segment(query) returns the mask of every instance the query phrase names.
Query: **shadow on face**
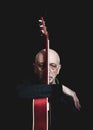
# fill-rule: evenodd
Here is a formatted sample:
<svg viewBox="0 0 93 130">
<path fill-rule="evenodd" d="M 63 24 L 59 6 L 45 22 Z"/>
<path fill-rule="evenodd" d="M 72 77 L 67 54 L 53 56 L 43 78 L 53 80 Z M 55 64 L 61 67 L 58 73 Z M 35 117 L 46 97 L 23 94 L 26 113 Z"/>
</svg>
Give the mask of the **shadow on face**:
<svg viewBox="0 0 93 130">
<path fill-rule="evenodd" d="M 48 73 L 49 83 L 51 83 L 55 84 L 55 79 L 56 77 L 59 73 L 61 68 L 59 55 L 53 50 L 51 49 L 49 49 L 48 62 Z M 36 55 L 35 62 L 33 65 L 34 65 L 34 71 L 36 75 L 37 73 L 37 77 L 38 76 L 41 81 L 42 79 L 42 82 L 45 82 L 46 76 L 47 76 L 46 73 L 47 75 L 46 70 L 47 70 L 46 67 L 46 62 L 47 64 L 46 60 L 47 62 L 46 57 L 46 52 L 44 48 L 43 50 L 42 50 Z"/>
</svg>

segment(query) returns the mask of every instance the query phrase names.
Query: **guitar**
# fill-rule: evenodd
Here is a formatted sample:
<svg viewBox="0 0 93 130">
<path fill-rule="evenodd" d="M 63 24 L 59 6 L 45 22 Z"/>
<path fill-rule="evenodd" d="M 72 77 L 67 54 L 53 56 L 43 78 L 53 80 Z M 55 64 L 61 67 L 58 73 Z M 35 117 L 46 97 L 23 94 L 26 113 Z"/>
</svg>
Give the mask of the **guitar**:
<svg viewBox="0 0 93 130">
<path fill-rule="evenodd" d="M 49 130 L 49 104 L 47 96 L 46 98 L 41 98 L 33 99 L 33 128 L 31 129 L 36 130 Z M 44 34 L 46 38 L 46 84 L 49 84 L 49 77 L 48 79 L 49 75 L 48 70 L 49 66 L 48 61 L 49 45 L 49 39 L 47 29 L 45 25 L 45 22 L 42 16 L 39 21 L 40 22 L 40 26 L 42 34 Z"/>
</svg>

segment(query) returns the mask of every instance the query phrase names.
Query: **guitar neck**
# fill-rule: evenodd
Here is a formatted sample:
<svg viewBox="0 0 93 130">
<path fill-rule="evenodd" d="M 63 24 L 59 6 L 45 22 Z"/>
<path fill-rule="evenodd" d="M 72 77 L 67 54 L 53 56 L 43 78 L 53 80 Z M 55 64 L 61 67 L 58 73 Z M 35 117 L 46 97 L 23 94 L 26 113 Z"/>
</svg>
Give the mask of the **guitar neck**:
<svg viewBox="0 0 93 130">
<path fill-rule="evenodd" d="M 46 84 L 49 84 L 49 39 L 46 39 Z"/>
</svg>

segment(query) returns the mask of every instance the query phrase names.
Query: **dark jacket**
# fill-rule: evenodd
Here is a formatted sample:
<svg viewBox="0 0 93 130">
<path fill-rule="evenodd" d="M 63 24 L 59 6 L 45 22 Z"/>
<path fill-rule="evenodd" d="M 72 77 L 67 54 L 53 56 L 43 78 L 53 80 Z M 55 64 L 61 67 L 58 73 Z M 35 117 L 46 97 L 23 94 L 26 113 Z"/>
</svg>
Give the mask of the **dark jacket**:
<svg viewBox="0 0 93 130">
<path fill-rule="evenodd" d="M 72 113 L 73 108 L 73 104 L 72 99 L 65 96 L 62 92 L 62 84 L 58 83 L 60 84 L 51 85 L 41 84 L 39 82 L 35 82 L 33 81 L 35 80 L 31 81 L 24 82 L 16 86 L 16 120 L 16 129 L 19 130 L 32 130 L 32 118 L 33 120 L 32 114 L 33 110 L 32 107 L 32 103 L 33 99 L 38 98 L 48 97 L 49 102 L 51 107 L 51 126 L 49 130 L 60 130 L 62 128 L 66 128 L 65 123 L 66 122 L 68 121 L 71 111 Z M 37 79 L 36 81 L 38 81 Z"/>
</svg>

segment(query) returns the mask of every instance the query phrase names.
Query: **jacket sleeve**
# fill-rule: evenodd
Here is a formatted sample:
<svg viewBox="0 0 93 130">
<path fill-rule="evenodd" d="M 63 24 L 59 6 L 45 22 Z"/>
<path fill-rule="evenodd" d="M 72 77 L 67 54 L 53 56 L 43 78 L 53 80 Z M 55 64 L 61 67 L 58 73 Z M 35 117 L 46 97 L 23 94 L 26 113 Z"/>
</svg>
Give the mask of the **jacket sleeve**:
<svg viewBox="0 0 93 130">
<path fill-rule="evenodd" d="M 53 96 L 54 98 L 55 94 L 57 96 L 61 93 L 61 89 L 60 89 L 59 85 L 53 85 L 39 84 L 34 85 L 28 84 L 22 84 L 24 85 L 20 85 L 16 86 L 16 98 L 33 98 L 31 99 L 36 98 L 52 97 Z"/>
</svg>

